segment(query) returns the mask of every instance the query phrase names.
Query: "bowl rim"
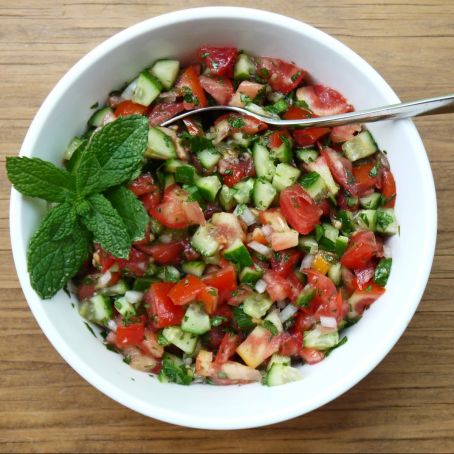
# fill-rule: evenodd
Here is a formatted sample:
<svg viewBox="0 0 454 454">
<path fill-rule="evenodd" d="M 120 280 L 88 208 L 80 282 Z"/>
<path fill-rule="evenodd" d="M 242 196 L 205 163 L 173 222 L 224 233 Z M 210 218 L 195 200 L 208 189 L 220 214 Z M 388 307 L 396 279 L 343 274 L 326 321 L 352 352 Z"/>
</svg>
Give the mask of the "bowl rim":
<svg viewBox="0 0 454 454">
<path fill-rule="evenodd" d="M 14 261 L 22 290 L 29 306 L 41 329 L 56 350 L 75 371 L 97 389 L 119 403 L 146 416 L 170 423 L 188 427 L 208 429 L 237 429 L 258 427 L 283 421 L 299 416 L 320 407 L 352 388 L 376 367 L 390 351 L 402 335 L 418 306 L 426 286 L 432 265 L 435 250 L 437 227 L 437 207 L 434 181 L 428 157 L 416 127 L 411 120 L 400 120 L 414 144 L 421 152 L 418 157 L 427 170 L 424 181 L 419 182 L 424 186 L 428 203 L 428 217 L 433 220 L 429 224 L 422 256 L 426 257 L 421 266 L 421 279 L 415 284 L 413 304 L 409 305 L 395 322 L 386 340 L 375 352 L 373 358 L 352 370 L 347 379 L 338 382 L 319 400 L 302 403 L 296 402 L 292 408 L 280 409 L 245 419 L 231 418 L 214 422 L 206 417 L 192 416 L 189 420 L 186 413 L 174 411 L 147 403 L 133 397 L 101 376 L 87 365 L 60 336 L 42 307 L 42 301 L 31 288 L 26 265 L 26 251 L 20 240 L 20 227 L 22 219 L 20 207 L 23 202 L 22 196 L 13 188 L 11 192 L 10 205 L 10 236 Z M 246 17 L 254 17 L 258 22 L 267 23 L 278 22 L 295 31 L 305 30 L 310 33 L 313 39 L 320 41 L 346 56 L 354 66 L 376 84 L 390 103 L 401 102 L 389 85 L 375 69 L 354 51 L 330 35 L 308 24 L 293 18 L 260 9 L 226 6 L 215 6 L 184 9 L 153 17 L 126 28 L 101 43 L 85 55 L 68 70 L 47 96 L 35 116 L 28 130 L 20 150 L 19 156 L 28 156 L 42 126 L 62 95 L 78 76 L 81 72 L 121 44 L 150 30 L 190 21 L 194 19 L 240 19 Z"/>
</svg>

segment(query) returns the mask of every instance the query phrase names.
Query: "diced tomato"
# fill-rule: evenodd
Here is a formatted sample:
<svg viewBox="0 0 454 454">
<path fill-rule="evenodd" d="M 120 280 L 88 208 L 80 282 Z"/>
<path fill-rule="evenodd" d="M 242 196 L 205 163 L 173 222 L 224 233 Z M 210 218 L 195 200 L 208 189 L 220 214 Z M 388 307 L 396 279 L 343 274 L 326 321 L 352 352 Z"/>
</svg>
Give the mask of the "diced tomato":
<svg viewBox="0 0 454 454">
<path fill-rule="evenodd" d="M 302 187 L 300 184 L 295 184 L 281 191 L 279 203 L 282 213 L 290 225 L 301 234 L 305 235 L 311 232 L 320 221 L 322 211 L 315 203 Z"/>
<path fill-rule="evenodd" d="M 312 145 L 318 141 L 321 138 L 326 135 L 330 132 L 330 128 L 320 127 L 312 127 L 314 128 L 297 129 L 293 131 L 293 136 L 297 145 L 303 147 Z"/>
<path fill-rule="evenodd" d="M 350 140 L 354 137 L 356 133 L 362 131 L 362 126 L 358 123 L 354 123 L 356 124 L 345 125 L 333 127 L 330 136 L 332 143 L 341 143 Z"/>
<path fill-rule="evenodd" d="M 116 108 L 114 114 L 117 117 L 121 117 L 133 115 L 137 114 L 140 115 L 145 115 L 146 111 L 147 111 L 148 107 L 140 104 L 135 103 L 131 101 L 127 100 L 120 103 Z"/>
<path fill-rule="evenodd" d="M 281 355 L 288 356 L 298 356 L 303 348 L 303 336 L 301 332 L 296 332 L 292 333 L 286 332 L 281 333 L 281 342 L 279 352 Z"/>
<path fill-rule="evenodd" d="M 200 123 L 197 121 L 191 118 L 185 118 L 182 120 L 187 129 L 188 133 L 195 136 L 203 136 L 204 132 Z"/>
<path fill-rule="evenodd" d="M 286 140 L 291 141 L 291 137 L 288 131 L 286 130 L 279 130 L 271 133 L 268 137 L 268 147 L 271 148 L 277 148 L 281 146 L 284 142 L 284 140 Z"/>
<path fill-rule="evenodd" d="M 281 301 L 291 296 L 291 286 L 289 281 L 284 277 L 280 274 L 274 271 L 269 270 L 264 273 L 263 279 L 267 284 L 266 290 L 270 297 L 274 301 Z"/>
<path fill-rule="evenodd" d="M 144 338 L 144 323 L 145 322 L 141 321 L 137 323 L 129 323 L 125 325 L 123 322 L 117 325 L 116 336 L 116 342 L 119 347 L 123 347 L 142 344 Z"/>
<path fill-rule="evenodd" d="M 293 120 L 310 118 L 317 117 L 317 115 L 313 114 L 310 110 L 296 106 L 292 106 L 283 114 L 283 119 L 289 120 Z"/>
<path fill-rule="evenodd" d="M 354 110 L 352 106 L 348 102 L 340 93 L 333 89 L 322 85 L 314 85 L 312 86 L 307 86 L 299 88 L 297 92 L 297 98 L 306 102 L 311 110 L 316 114 L 321 116 L 332 115 L 349 112 Z"/>
<path fill-rule="evenodd" d="M 369 282 L 374 277 L 375 269 L 374 263 L 370 260 L 364 267 L 353 269 L 354 273 L 356 277 L 356 283 L 359 290 L 366 288 Z"/>
<path fill-rule="evenodd" d="M 244 107 L 245 101 L 244 97 L 246 97 L 246 100 L 250 100 L 253 101 L 264 89 L 265 85 L 245 80 L 241 82 L 232 98 L 229 103 L 229 105 L 240 107 Z"/>
<path fill-rule="evenodd" d="M 238 182 L 255 175 L 255 168 L 253 162 L 253 160 L 249 157 L 243 158 L 238 161 L 227 166 L 227 173 L 222 174 L 223 183 L 232 188 Z"/>
<path fill-rule="evenodd" d="M 94 295 L 96 288 L 94 281 L 89 283 L 83 283 L 77 287 L 77 294 L 80 301 L 90 298 Z"/>
<path fill-rule="evenodd" d="M 342 191 L 339 191 L 336 197 L 336 201 L 338 208 L 342 210 L 355 211 L 359 208 L 359 198 L 355 197 L 350 197 L 344 190 L 340 190 Z"/>
<path fill-rule="evenodd" d="M 230 359 L 235 354 L 236 348 L 240 345 L 241 341 L 241 337 L 239 335 L 228 332 L 224 335 L 217 354 L 215 358 L 215 363 L 220 364 L 224 363 Z"/>
<path fill-rule="evenodd" d="M 116 262 L 117 260 L 112 254 L 108 253 L 102 249 L 99 245 L 96 245 L 95 252 L 95 254 L 97 254 L 102 273 L 104 273 L 110 269 Z"/>
<path fill-rule="evenodd" d="M 169 291 L 168 295 L 174 304 L 181 306 L 189 303 L 195 300 L 203 289 L 206 287 L 201 280 L 197 277 L 189 274 L 174 285 L 174 287 Z"/>
<path fill-rule="evenodd" d="M 381 190 L 382 194 L 385 198 L 386 202 L 384 206 L 388 208 L 392 208 L 395 206 L 396 190 L 396 184 L 392 173 L 389 169 L 384 169 L 382 175 L 381 186 Z"/>
<path fill-rule="evenodd" d="M 161 195 L 159 187 L 156 185 L 151 185 L 153 186 L 150 192 L 147 193 L 139 197 L 141 201 L 148 213 L 150 213 L 158 206 L 161 199 Z"/>
<path fill-rule="evenodd" d="M 128 187 L 136 196 L 140 196 L 149 193 L 153 191 L 155 187 L 153 178 L 150 173 L 144 173 L 130 183 Z"/>
<path fill-rule="evenodd" d="M 194 65 L 186 68 L 186 69 L 181 76 L 176 85 L 176 89 L 178 94 L 184 98 L 184 109 L 189 110 L 207 106 L 207 100 L 203 89 L 200 83 L 198 74 Z"/>
<path fill-rule="evenodd" d="M 297 87 L 306 74 L 304 70 L 291 63 L 279 59 L 266 57 L 261 57 L 257 59 L 257 71 L 260 77 L 266 79 L 272 88 L 277 91 L 287 94 L 289 93 Z"/>
<path fill-rule="evenodd" d="M 246 299 L 254 293 L 250 286 L 246 284 L 240 284 L 240 286 L 232 292 L 231 291 L 229 297 L 226 301 L 228 305 L 237 307 L 238 306 L 243 303 Z"/>
<path fill-rule="evenodd" d="M 197 299 L 203 303 L 206 312 L 211 315 L 215 312 L 217 307 L 219 298 L 219 294 L 217 288 L 213 287 L 204 286 L 200 291 L 197 297 Z"/>
<path fill-rule="evenodd" d="M 331 300 L 336 297 L 337 293 L 336 287 L 331 279 L 317 271 L 312 269 L 304 269 L 303 272 L 307 277 L 307 283 L 314 287 L 316 290 L 315 295 L 311 303 L 311 307 L 317 307 L 323 304 L 328 305 Z"/>
<path fill-rule="evenodd" d="M 353 167 L 352 171 L 356 182 L 357 192 L 360 197 L 365 194 L 376 186 L 379 180 L 379 175 L 382 173 L 378 171 L 376 176 L 371 176 L 371 170 L 375 167 L 376 163 L 374 162 L 366 162 Z"/>
<path fill-rule="evenodd" d="M 322 210 L 322 215 L 325 216 L 329 216 L 331 213 L 332 206 L 331 205 L 329 199 L 322 199 L 317 203 L 318 207 Z"/>
<path fill-rule="evenodd" d="M 141 350 L 148 354 L 151 354 L 155 358 L 162 358 L 164 351 L 164 347 L 159 344 L 156 333 L 149 329 L 145 329 L 144 336 L 144 340 L 140 346 Z"/>
<path fill-rule="evenodd" d="M 351 296 L 348 301 L 351 308 L 351 315 L 355 316 L 363 313 L 365 308 L 375 302 L 380 296 L 384 294 L 385 289 L 373 283 L 369 283 L 365 290 L 356 290 Z"/>
<path fill-rule="evenodd" d="M 188 201 L 183 202 L 183 207 L 187 220 L 190 225 L 204 225 L 206 222 L 204 214 L 198 202 L 194 201 L 190 202 Z"/>
<path fill-rule="evenodd" d="M 157 126 L 181 112 L 184 111 L 185 107 L 183 102 L 176 103 L 174 102 L 165 102 L 156 104 L 148 115 L 150 126 Z"/>
<path fill-rule="evenodd" d="M 289 297 L 292 303 L 294 303 L 300 294 L 304 287 L 303 283 L 298 278 L 295 273 L 296 272 L 290 272 L 286 277 L 290 285 L 290 293 Z"/>
<path fill-rule="evenodd" d="M 350 269 L 361 268 L 365 267 L 376 253 L 377 251 L 377 246 L 374 233 L 369 231 L 360 231 L 353 234 L 349 242 L 347 249 L 341 258 L 341 264 Z"/>
<path fill-rule="evenodd" d="M 334 179 L 338 183 L 354 197 L 357 193 L 357 189 L 353 175 L 352 166 L 351 160 L 350 161 L 334 150 L 328 147 L 326 147 L 321 150 L 321 154 L 325 159 L 332 174 Z"/>
<path fill-rule="evenodd" d="M 276 252 L 272 255 L 271 260 L 271 264 L 272 270 L 276 272 L 279 276 L 287 276 L 291 272 L 298 262 L 300 262 L 302 258 L 302 253 L 296 249 L 290 249 L 284 252 Z"/>
<path fill-rule="evenodd" d="M 229 78 L 223 77 L 211 77 L 202 75 L 199 79 L 202 87 L 207 93 L 213 97 L 217 104 L 222 105 L 227 105 L 232 97 L 234 92 L 234 88 Z"/>
<path fill-rule="evenodd" d="M 284 232 L 273 232 L 270 237 L 271 246 L 274 251 L 283 251 L 294 247 L 298 245 L 298 231 L 291 229 Z"/>
<path fill-rule="evenodd" d="M 311 348 L 303 348 L 300 353 L 300 355 L 305 362 L 310 365 L 316 364 L 317 363 L 324 359 L 324 353 L 315 349 Z"/>
<path fill-rule="evenodd" d="M 315 324 L 317 321 L 316 317 L 312 314 L 305 310 L 300 310 L 297 314 L 294 328 L 295 332 L 301 333 L 302 334 L 306 331 L 310 330 Z"/>
<path fill-rule="evenodd" d="M 159 243 L 151 245 L 141 245 L 137 246 L 140 250 L 153 257 L 155 262 L 160 265 L 175 265 L 180 263 L 182 258 L 181 255 L 184 249 L 184 245 L 179 241 L 175 241 L 168 243 Z"/>
<path fill-rule="evenodd" d="M 127 270 L 139 277 L 144 275 L 148 265 L 149 257 L 141 251 L 136 248 L 142 247 L 138 244 L 137 247 L 132 247 L 129 255 L 128 259 L 116 259 L 116 262 L 121 270 Z"/>
<path fill-rule="evenodd" d="M 264 225 L 269 225 L 274 232 L 284 232 L 290 230 L 286 220 L 278 207 L 274 209 L 270 209 L 265 211 L 259 211 L 259 218 L 260 222 Z"/>
<path fill-rule="evenodd" d="M 163 328 L 168 326 L 179 325 L 184 317 L 184 308 L 180 306 L 176 306 L 168 296 L 169 291 L 173 288 L 174 284 L 167 282 L 160 282 L 158 283 L 153 283 L 150 287 L 149 291 L 145 294 L 145 301 L 148 305 L 148 312 L 153 321 L 153 325 L 157 328 Z"/>
<path fill-rule="evenodd" d="M 200 258 L 200 254 L 194 250 L 189 241 L 188 239 L 180 241 L 183 247 L 183 251 L 182 256 L 183 256 L 183 260 L 188 261 L 192 261 L 197 260 Z"/>
<path fill-rule="evenodd" d="M 206 65 L 208 70 L 211 75 L 233 77 L 233 70 L 237 54 L 237 48 L 233 47 L 225 47 L 201 46 L 198 51 L 199 61 Z"/>
<path fill-rule="evenodd" d="M 225 293 L 234 291 L 237 287 L 237 280 L 235 268 L 231 264 L 225 266 L 221 269 L 213 273 L 208 274 L 202 278 L 204 284 L 208 286 L 217 288 L 219 292 L 220 296 Z"/>
<path fill-rule="evenodd" d="M 262 228 L 256 227 L 252 232 L 248 233 L 247 239 L 247 243 L 254 241 L 258 242 L 265 245 L 268 245 L 268 241 L 261 229 Z"/>
</svg>

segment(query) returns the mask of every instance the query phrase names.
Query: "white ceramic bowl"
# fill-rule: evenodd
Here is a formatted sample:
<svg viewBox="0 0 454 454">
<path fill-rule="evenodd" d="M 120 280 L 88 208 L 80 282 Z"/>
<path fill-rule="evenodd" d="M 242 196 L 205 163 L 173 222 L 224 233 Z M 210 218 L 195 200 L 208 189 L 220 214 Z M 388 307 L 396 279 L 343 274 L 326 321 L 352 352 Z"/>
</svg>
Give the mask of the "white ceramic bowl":
<svg viewBox="0 0 454 454">
<path fill-rule="evenodd" d="M 362 321 L 348 330 L 349 342 L 317 366 L 303 366 L 304 380 L 295 383 L 271 388 L 259 385 L 220 387 L 201 385 L 187 387 L 171 384 L 161 384 L 147 374 L 135 371 L 123 363 L 120 356 L 109 351 L 91 335 L 63 290 L 50 301 L 42 301 L 31 288 L 26 268 L 26 250 L 28 241 L 44 211 L 44 205 L 24 197 L 13 190 L 11 195 L 10 226 L 14 258 L 23 291 L 34 315 L 43 331 L 62 357 L 83 377 L 102 392 L 126 406 L 145 415 L 183 426 L 212 429 L 231 429 L 255 427 L 277 422 L 301 415 L 325 404 L 351 388 L 375 367 L 399 339 L 417 308 L 428 278 L 433 258 L 436 234 L 436 203 L 433 179 L 426 152 L 415 127 L 409 120 L 369 126 L 380 146 L 386 150 L 397 182 L 398 194 L 396 208 L 401 227 L 401 235 L 392 239 L 393 267 L 386 294 L 365 315 Z M 354 52 L 330 36 L 294 19 L 263 11 L 230 7 L 210 7 L 179 11 L 150 19 L 124 30 L 101 44 L 72 67 L 51 92 L 35 117 L 22 146 L 21 155 L 36 156 L 59 163 L 64 149 L 71 137 L 83 131 L 92 104 L 96 101 L 102 103 L 111 89 L 119 86 L 155 59 L 170 56 L 188 62 L 195 57 L 195 50 L 202 44 L 230 44 L 258 55 L 268 55 L 294 61 L 307 70 L 318 80 L 340 91 L 359 109 L 399 102 L 398 97 L 377 72 Z"/>
</svg>

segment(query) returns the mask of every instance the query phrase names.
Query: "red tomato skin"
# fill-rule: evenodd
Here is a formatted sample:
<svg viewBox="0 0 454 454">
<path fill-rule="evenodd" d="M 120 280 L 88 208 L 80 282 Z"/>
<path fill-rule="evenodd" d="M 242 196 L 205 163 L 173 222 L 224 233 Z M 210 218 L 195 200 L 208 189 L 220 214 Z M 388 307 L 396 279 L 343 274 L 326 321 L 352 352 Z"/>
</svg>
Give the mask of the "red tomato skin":
<svg viewBox="0 0 454 454">
<path fill-rule="evenodd" d="M 218 271 L 207 275 L 202 278 L 203 282 L 208 286 L 214 287 L 218 289 L 220 295 L 226 292 L 230 292 L 234 291 L 237 287 L 237 280 L 235 268 L 231 265 L 227 265 Z"/>
<path fill-rule="evenodd" d="M 260 76 L 268 80 L 269 85 L 276 91 L 287 94 L 297 87 L 305 76 L 306 72 L 302 69 L 291 63 L 279 59 L 267 57 L 259 57 L 257 60 L 257 71 Z"/>
<path fill-rule="evenodd" d="M 154 185 L 153 184 L 151 190 L 147 193 L 140 196 L 141 201 L 148 213 L 152 212 L 159 204 L 161 199 L 161 194 L 158 186 Z"/>
<path fill-rule="evenodd" d="M 324 353 L 315 349 L 311 348 L 303 348 L 300 353 L 300 355 L 305 362 L 310 365 L 316 364 L 317 363 L 324 359 Z"/>
<path fill-rule="evenodd" d="M 95 287 L 95 283 L 92 283 L 88 284 L 82 283 L 77 289 L 77 294 L 80 301 L 91 298 L 94 294 L 96 289 Z"/>
<path fill-rule="evenodd" d="M 281 191 L 279 202 L 282 213 L 289 224 L 302 235 L 305 235 L 311 232 L 320 221 L 322 211 L 315 203 L 302 187 L 300 184 L 294 184 Z"/>
<path fill-rule="evenodd" d="M 252 158 L 245 158 L 247 159 L 242 159 L 237 163 L 232 164 L 226 168 L 231 171 L 226 174 L 222 175 L 223 183 L 230 187 L 232 187 L 237 183 L 247 178 L 255 176 L 255 170 Z"/>
<path fill-rule="evenodd" d="M 315 128 L 297 129 L 293 132 L 293 137 L 295 140 L 296 144 L 302 147 L 313 145 L 315 143 L 321 138 L 329 133 L 330 133 L 330 128 L 320 127 L 313 127 Z"/>
<path fill-rule="evenodd" d="M 142 321 L 139 323 L 133 323 L 126 325 L 122 323 L 117 326 L 116 335 L 116 344 L 121 348 L 128 346 L 137 345 L 141 344 L 144 339 L 144 322 Z"/>
<path fill-rule="evenodd" d="M 333 127 L 330 137 L 333 143 L 342 143 L 346 141 L 350 140 L 354 137 L 356 133 L 361 132 L 362 128 L 361 124 L 358 123 L 356 124 L 345 125 Z"/>
<path fill-rule="evenodd" d="M 387 202 L 383 205 L 387 208 L 392 208 L 395 206 L 396 192 L 396 185 L 394 177 L 391 171 L 387 169 L 384 169 L 382 174 L 381 189 L 382 194 L 385 198 Z"/>
<path fill-rule="evenodd" d="M 313 114 L 309 109 L 301 108 L 296 106 L 292 106 L 283 114 L 283 119 L 290 120 L 313 118 L 317 117 L 317 115 Z"/>
<path fill-rule="evenodd" d="M 288 356 L 298 356 L 303 348 L 303 336 L 301 332 L 293 332 L 295 333 L 284 332 L 281 336 L 281 342 L 279 352 L 281 355 Z"/>
<path fill-rule="evenodd" d="M 353 166 L 352 172 L 356 182 L 357 190 L 359 197 L 366 194 L 377 186 L 379 179 L 379 173 L 375 177 L 370 175 L 371 170 L 373 169 L 376 163 L 374 162 L 367 162 L 354 167 Z"/>
<path fill-rule="evenodd" d="M 229 360 L 231 357 L 235 355 L 236 348 L 239 346 L 242 340 L 240 336 L 236 334 L 234 334 L 227 332 L 224 336 L 219 347 L 218 353 L 216 355 L 214 363 L 218 364 L 222 364 Z"/>
<path fill-rule="evenodd" d="M 284 143 L 282 139 L 284 137 L 288 139 L 292 139 L 288 131 L 286 130 L 277 130 L 279 131 L 275 131 L 268 136 L 268 147 L 273 148 L 277 148 L 281 146 Z"/>
<path fill-rule="evenodd" d="M 195 66 L 193 65 L 186 68 L 176 85 L 176 90 L 179 95 L 184 97 L 186 96 L 192 98 L 192 101 L 185 100 L 183 103 L 185 109 L 189 110 L 200 107 L 207 107 L 207 100 L 203 89 L 200 83 L 199 78 L 198 72 Z"/>
<path fill-rule="evenodd" d="M 199 48 L 198 53 L 199 61 L 205 64 L 208 70 L 211 75 L 233 77 L 233 70 L 237 54 L 237 48 L 232 47 L 203 46 Z"/>
<path fill-rule="evenodd" d="M 332 88 L 318 84 L 311 86 L 306 86 L 298 89 L 298 93 L 304 93 L 304 99 L 309 106 L 310 110 L 316 114 L 322 116 L 327 115 L 331 115 L 349 112 L 353 110 L 353 108 L 341 94 Z"/>
<path fill-rule="evenodd" d="M 185 118 L 182 120 L 187 129 L 188 133 L 195 136 L 203 136 L 204 132 L 200 125 L 195 121 L 191 118 Z"/>
<path fill-rule="evenodd" d="M 377 252 L 377 246 L 375 236 L 371 231 L 360 231 L 353 234 L 346 250 L 341 258 L 341 264 L 350 269 L 361 268 L 365 267 Z"/>
<path fill-rule="evenodd" d="M 328 147 L 326 147 L 321 150 L 321 154 L 325 159 L 332 174 L 337 183 L 338 183 L 353 196 L 356 196 L 358 191 L 356 186 L 351 162 L 339 153 Z"/>
<path fill-rule="evenodd" d="M 156 104 L 148 115 L 150 126 L 157 126 L 181 112 L 185 109 L 183 102 L 176 103 L 174 102 L 165 102 Z"/>
<path fill-rule="evenodd" d="M 359 290 L 362 290 L 367 287 L 369 283 L 374 276 L 375 270 L 374 262 L 370 261 L 363 267 L 354 269 L 354 273 L 356 277 L 356 284 Z"/>
<path fill-rule="evenodd" d="M 144 115 L 148 109 L 148 107 L 135 103 L 131 101 L 127 100 L 120 103 L 116 108 L 114 114 L 117 117 L 123 117 L 137 114 L 140 115 Z"/>
<path fill-rule="evenodd" d="M 291 296 L 291 285 L 289 281 L 285 278 L 279 274 L 271 270 L 267 270 L 264 275 L 262 279 L 268 284 L 266 290 L 270 297 L 274 301 L 281 301 Z"/>
<path fill-rule="evenodd" d="M 149 291 L 145 294 L 145 301 L 148 305 L 148 312 L 153 321 L 154 327 L 158 329 L 181 324 L 185 312 L 183 307 L 174 305 L 168 294 L 173 287 L 174 283 L 161 282 L 159 283 L 153 283 L 150 287 Z"/>
<path fill-rule="evenodd" d="M 144 173 L 134 180 L 129 184 L 128 189 L 130 190 L 138 197 L 153 191 L 154 187 L 155 187 L 153 178 L 150 173 Z"/>
<path fill-rule="evenodd" d="M 302 258 L 302 253 L 296 249 L 290 249 L 283 252 L 276 252 L 272 255 L 271 260 L 271 269 L 279 275 L 284 277 L 289 275 L 298 262 L 300 262 Z"/>
<path fill-rule="evenodd" d="M 321 304 L 328 305 L 331 299 L 336 297 L 337 294 L 337 290 L 333 282 L 326 276 L 315 270 L 309 269 L 305 269 L 301 271 L 307 276 L 307 283 L 313 286 L 316 290 L 315 295 L 311 303 L 311 308 L 317 309 Z"/>
<path fill-rule="evenodd" d="M 179 306 L 187 304 L 195 300 L 199 294 L 205 287 L 202 281 L 197 277 L 193 275 L 187 275 L 173 286 L 168 295 L 174 304 Z"/>
<path fill-rule="evenodd" d="M 137 246 L 140 250 L 149 255 L 153 257 L 154 261 L 158 264 L 163 265 L 176 265 L 180 263 L 182 258 L 181 255 L 184 250 L 184 245 L 179 241 L 175 241 L 168 243 L 162 243 L 151 245 L 139 245 Z"/>
<path fill-rule="evenodd" d="M 207 93 L 213 97 L 217 104 L 222 105 L 227 105 L 232 97 L 234 92 L 234 88 L 229 78 L 223 77 L 217 77 L 200 76 L 199 79 L 202 87 Z"/>
</svg>

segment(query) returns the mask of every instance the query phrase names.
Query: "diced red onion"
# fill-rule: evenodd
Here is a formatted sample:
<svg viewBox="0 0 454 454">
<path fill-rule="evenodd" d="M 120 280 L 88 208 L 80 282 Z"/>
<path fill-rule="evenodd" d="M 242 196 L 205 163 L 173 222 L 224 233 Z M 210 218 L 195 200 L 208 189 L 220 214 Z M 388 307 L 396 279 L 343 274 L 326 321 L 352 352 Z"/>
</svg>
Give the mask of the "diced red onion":
<svg viewBox="0 0 454 454">
<path fill-rule="evenodd" d="M 261 228 L 263 235 L 267 238 L 269 238 L 273 232 L 273 230 L 271 226 L 269 225 L 263 225 Z"/>
<path fill-rule="evenodd" d="M 256 283 L 254 289 L 259 293 L 264 293 L 267 287 L 267 283 L 262 279 L 259 279 Z"/>
<path fill-rule="evenodd" d="M 292 304 L 290 302 L 279 314 L 279 318 L 282 323 L 283 323 L 290 319 L 294 314 L 298 312 L 298 308 Z"/>
<path fill-rule="evenodd" d="M 256 218 L 255 216 L 249 208 L 245 205 L 237 205 L 237 206 L 234 211 L 234 214 L 240 217 L 246 224 L 248 226 L 252 225 L 256 223 Z"/>
<path fill-rule="evenodd" d="M 248 247 L 262 255 L 267 256 L 269 256 L 271 253 L 271 249 L 268 247 L 256 241 L 251 241 L 253 242 L 248 243 Z"/>
<path fill-rule="evenodd" d="M 301 263 L 300 270 L 307 269 L 305 268 L 310 268 L 314 259 L 314 255 L 310 254 L 307 254 L 303 259 Z"/>
<path fill-rule="evenodd" d="M 335 317 L 324 316 L 320 316 L 320 320 L 321 326 L 328 328 L 337 328 L 337 321 Z"/>
<path fill-rule="evenodd" d="M 391 248 L 387 245 L 383 245 L 383 254 L 385 258 L 391 258 L 392 254 L 391 253 Z"/>
<path fill-rule="evenodd" d="M 109 320 L 107 324 L 108 327 L 111 331 L 116 332 L 117 328 L 117 325 L 115 321 L 113 320 Z"/>
<path fill-rule="evenodd" d="M 101 278 L 98 279 L 96 287 L 99 288 L 104 288 L 108 285 L 112 278 L 112 274 L 110 270 L 108 270 L 99 277 Z"/>
<path fill-rule="evenodd" d="M 128 302 L 132 304 L 136 304 L 143 300 L 143 293 L 138 291 L 130 290 L 125 293 L 125 297 Z"/>
</svg>

